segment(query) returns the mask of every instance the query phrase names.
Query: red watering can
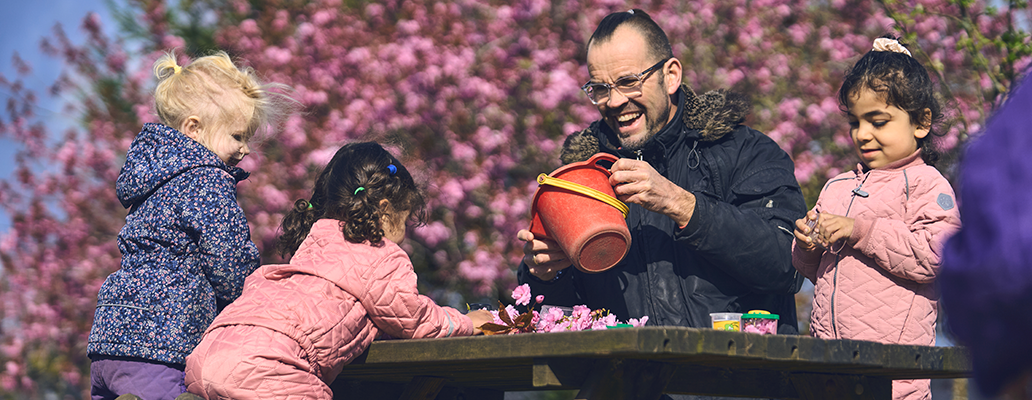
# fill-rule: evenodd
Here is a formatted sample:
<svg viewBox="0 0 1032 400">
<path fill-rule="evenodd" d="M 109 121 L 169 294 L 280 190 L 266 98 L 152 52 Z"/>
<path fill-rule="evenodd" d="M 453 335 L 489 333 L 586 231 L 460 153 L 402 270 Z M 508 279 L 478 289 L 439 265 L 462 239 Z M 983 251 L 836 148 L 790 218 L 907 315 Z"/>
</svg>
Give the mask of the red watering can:
<svg viewBox="0 0 1032 400">
<path fill-rule="evenodd" d="M 542 173 L 537 179 L 539 186 L 534 195 L 531 212 L 532 218 L 530 230 L 536 238 L 546 238 L 556 241 L 566 254 L 574 266 L 582 271 L 592 273 L 604 271 L 614 266 L 622 260 L 630 248 L 631 238 L 625 219 L 629 208 L 617 199 L 608 179 L 610 171 L 596 163 L 602 160 L 614 162 L 619 158 L 607 153 L 598 153 L 587 160 L 566 165 L 547 175 Z"/>
</svg>

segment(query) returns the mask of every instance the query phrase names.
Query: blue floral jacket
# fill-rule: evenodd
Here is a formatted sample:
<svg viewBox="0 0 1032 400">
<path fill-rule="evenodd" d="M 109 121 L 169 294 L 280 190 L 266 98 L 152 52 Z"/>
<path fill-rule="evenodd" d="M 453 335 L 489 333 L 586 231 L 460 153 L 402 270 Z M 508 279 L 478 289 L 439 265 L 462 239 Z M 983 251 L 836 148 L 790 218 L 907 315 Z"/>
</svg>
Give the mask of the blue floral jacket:
<svg viewBox="0 0 1032 400">
<path fill-rule="evenodd" d="M 236 199 L 236 184 L 250 175 L 240 168 L 230 167 L 205 147 L 176 130 L 160 124 L 146 124 L 131 145 L 116 185 L 117 195 L 122 205 L 130 210 L 123 228 L 117 238 L 122 257 L 121 268 L 108 276 L 100 290 L 87 350 L 91 358 L 99 355 L 141 358 L 165 363 L 182 364 L 219 311 L 240 295 L 245 278 L 260 265 L 259 254 L 250 234 L 244 214 Z"/>
</svg>

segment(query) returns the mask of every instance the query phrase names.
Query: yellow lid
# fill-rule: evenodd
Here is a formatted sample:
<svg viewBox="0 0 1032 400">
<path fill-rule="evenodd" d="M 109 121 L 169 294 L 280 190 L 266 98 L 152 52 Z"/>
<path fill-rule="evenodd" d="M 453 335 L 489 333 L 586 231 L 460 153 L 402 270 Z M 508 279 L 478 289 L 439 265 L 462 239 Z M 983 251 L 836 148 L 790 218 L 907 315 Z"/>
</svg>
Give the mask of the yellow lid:
<svg viewBox="0 0 1032 400">
<path fill-rule="evenodd" d="M 768 311 L 762 310 L 751 310 L 746 313 L 748 314 L 772 314 Z"/>
</svg>

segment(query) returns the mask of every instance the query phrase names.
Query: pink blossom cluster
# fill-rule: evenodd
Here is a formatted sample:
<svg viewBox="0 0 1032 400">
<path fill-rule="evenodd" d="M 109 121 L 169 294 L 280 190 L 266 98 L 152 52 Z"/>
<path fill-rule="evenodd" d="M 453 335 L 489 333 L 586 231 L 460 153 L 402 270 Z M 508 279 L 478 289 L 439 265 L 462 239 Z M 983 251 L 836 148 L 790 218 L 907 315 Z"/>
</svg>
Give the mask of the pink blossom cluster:
<svg viewBox="0 0 1032 400">
<path fill-rule="evenodd" d="M 629 325 L 633 327 L 645 326 L 649 316 L 644 316 L 640 319 L 632 318 L 625 322 L 617 320 L 616 316 L 605 310 L 592 310 L 584 305 L 577 305 L 572 307 L 572 313 L 567 316 L 561 308 L 552 307 L 543 312 L 532 309 L 528 311 L 532 315 L 530 326 L 524 329 L 513 329 L 505 332 L 509 334 L 536 332 L 538 333 L 608 329 L 620 325 Z M 515 288 L 511 294 L 516 306 L 532 307 L 530 288 L 526 283 Z M 511 303 L 503 309 L 491 312 L 494 316 L 494 323 L 500 325 L 507 325 L 500 315 L 504 311 L 511 321 L 517 319 L 521 314 Z M 544 295 L 539 295 L 534 298 L 534 304 L 543 305 Z"/>
</svg>

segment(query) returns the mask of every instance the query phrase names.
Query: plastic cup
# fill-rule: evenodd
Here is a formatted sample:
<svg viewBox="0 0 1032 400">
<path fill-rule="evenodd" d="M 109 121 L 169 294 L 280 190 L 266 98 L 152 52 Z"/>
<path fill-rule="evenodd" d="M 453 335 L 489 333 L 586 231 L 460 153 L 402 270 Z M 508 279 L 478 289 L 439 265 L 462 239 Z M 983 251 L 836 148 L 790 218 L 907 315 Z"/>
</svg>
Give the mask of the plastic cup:
<svg viewBox="0 0 1032 400">
<path fill-rule="evenodd" d="M 723 312 L 721 313 L 710 313 L 712 324 L 712 328 L 717 330 L 734 331 L 740 331 L 742 313 L 737 313 Z"/>
<path fill-rule="evenodd" d="M 764 310 L 752 310 L 741 316 L 741 330 L 748 333 L 769 334 L 776 334 L 779 316 Z"/>
</svg>

